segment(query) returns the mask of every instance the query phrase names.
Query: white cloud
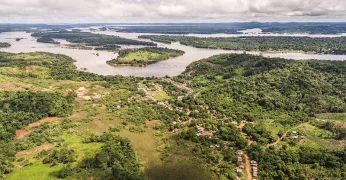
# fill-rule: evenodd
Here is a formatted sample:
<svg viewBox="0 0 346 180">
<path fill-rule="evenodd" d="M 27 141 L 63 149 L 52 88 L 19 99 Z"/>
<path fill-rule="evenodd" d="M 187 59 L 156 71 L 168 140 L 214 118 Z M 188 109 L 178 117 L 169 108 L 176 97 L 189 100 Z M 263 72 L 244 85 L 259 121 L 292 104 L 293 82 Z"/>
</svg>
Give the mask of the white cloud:
<svg viewBox="0 0 346 180">
<path fill-rule="evenodd" d="M 342 20 L 346 19 L 346 1 L 342 0 L 280 0 L 0 0 L 0 21 L 5 22 L 64 22 L 116 22 L 120 21 L 125 22 L 136 21 L 134 22 L 157 21 L 187 21 L 200 20 L 231 21 L 272 20 L 270 21 L 300 19 L 304 20 L 317 19 Z"/>
</svg>

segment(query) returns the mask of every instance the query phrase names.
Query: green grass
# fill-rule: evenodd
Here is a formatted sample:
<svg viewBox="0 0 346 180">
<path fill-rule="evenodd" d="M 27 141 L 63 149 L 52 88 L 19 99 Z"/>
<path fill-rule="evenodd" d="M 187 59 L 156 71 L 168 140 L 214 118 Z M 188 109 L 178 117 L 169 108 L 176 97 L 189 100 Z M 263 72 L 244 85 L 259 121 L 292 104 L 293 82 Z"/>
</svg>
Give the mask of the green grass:
<svg viewBox="0 0 346 180">
<path fill-rule="evenodd" d="M 160 59 L 164 57 L 164 56 L 158 53 L 151 52 L 145 51 L 139 51 L 135 52 L 131 52 L 124 57 L 118 58 L 119 61 L 130 61 L 137 60 L 148 61 L 152 61 L 154 59 Z"/>
<path fill-rule="evenodd" d="M 92 157 L 97 152 L 98 152 L 101 147 L 103 143 L 84 143 L 82 142 L 82 138 L 79 136 L 71 134 L 69 134 L 66 132 L 64 132 L 62 136 L 66 143 L 76 152 L 77 156 L 77 161 L 73 164 L 76 164 L 87 157 Z"/>
<path fill-rule="evenodd" d="M 155 99 L 159 100 L 157 101 L 162 101 L 170 99 L 170 97 L 165 91 L 161 90 L 157 91 L 152 91 L 151 93 Z"/>
<path fill-rule="evenodd" d="M 313 137 L 328 138 L 332 137 L 332 133 L 329 131 L 322 129 L 319 128 L 310 124 L 306 123 L 305 123 L 301 125 L 296 129 L 301 135 Z"/>
<path fill-rule="evenodd" d="M 216 177 L 212 176 L 200 163 L 195 160 L 192 160 L 191 149 L 188 150 L 181 147 L 177 147 L 171 138 L 171 136 L 167 134 L 162 137 L 154 136 L 154 130 L 149 127 L 144 133 L 133 133 L 126 130 L 121 131 L 119 134 L 130 139 L 133 145 L 135 151 L 141 162 L 145 167 L 145 172 L 148 179 L 155 180 L 159 180 L 163 179 L 168 180 L 186 179 L 193 180 L 202 180 L 215 179 Z M 168 157 L 161 161 L 162 153 L 168 150 Z"/>
<path fill-rule="evenodd" d="M 236 75 L 234 76 L 237 78 L 238 78 L 242 77 L 245 72 L 245 69 L 243 68 L 236 68 L 234 71 Z"/>
<path fill-rule="evenodd" d="M 132 143 L 135 151 L 141 162 L 145 167 L 149 167 L 153 165 L 161 162 L 160 157 L 159 147 L 160 141 L 157 137 L 153 135 L 154 131 L 149 128 L 145 131 L 147 132 L 139 133 L 133 133 L 126 130 L 122 131 L 118 134 L 129 139 Z"/>
<path fill-rule="evenodd" d="M 60 170 L 63 166 L 63 165 L 54 166 L 52 167 L 48 165 L 42 164 L 41 162 L 37 161 L 38 162 L 34 162 L 33 165 L 26 167 L 21 168 L 17 168 L 10 174 L 9 174 L 7 178 L 4 179 L 9 180 L 53 180 L 58 179 L 51 174 L 54 173 Z"/>
<path fill-rule="evenodd" d="M 318 137 L 306 137 L 305 139 L 301 140 L 298 144 L 301 146 L 313 148 L 318 148 L 336 150 L 343 150 L 345 146 L 346 142 L 346 140 L 342 140 L 326 139 Z"/>
<path fill-rule="evenodd" d="M 317 119 L 322 120 L 331 121 L 342 122 L 346 122 L 346 113 L 326 113 L 324 114 L 317 114 L 316 117 Z"/>
<path fill-rule="evenodd" d="M 133 65 L 139 66 L 143 66 L 154 63 L 171 58 L 179 56 L 184 54 L 184 52 L 179 50 L 169 49 L 165 48 L 149 47 L 145 47 L 147 48 L 133 49 L 127 49 L 119 51 L 119 55 L 117 58 L 107 62 L 108 63 L 112 65 L 130 65 L 135 66 Z"/>
</svg>

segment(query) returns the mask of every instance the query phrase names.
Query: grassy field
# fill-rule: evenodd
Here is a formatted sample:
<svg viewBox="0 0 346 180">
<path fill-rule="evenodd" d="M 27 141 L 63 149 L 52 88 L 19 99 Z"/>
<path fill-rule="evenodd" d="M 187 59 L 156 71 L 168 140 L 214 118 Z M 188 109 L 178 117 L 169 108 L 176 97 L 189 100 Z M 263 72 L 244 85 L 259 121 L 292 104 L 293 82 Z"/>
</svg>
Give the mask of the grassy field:
<svg viewBox="0 0 346 180">
<path fill-rule="evenodd" d="M 152 52 L 144 51 L 138 51 L 136 52 L 131 52 L 127 55 L 124 57 L 118 58 L 118 61 L 121 62 L 127 62 L 136 60 L 141 61 L 147 61 L 145 62 L 153 61 L 155 59 L 160 59 L 164 58 L 162 54 Z"/>
<path fill-rule="evenodd" d="M 320 114 L 316 115 L 317 119 L 322 120 L 330 121 L 341 122 L 346 122 L 346 114 L 344 113 L 327 113 L 323 114 Z"/>
<path fill-rule="evenodd" d="M 158 91 L 151 91 L 152 94 L 154 98 L 160 101 L 162 101 L 170 99 L 170 97 L 165 91 L 161 90 L 156 90 Z"/>
<path fill-rule="evenodd" d="M 24 180 L 22 179 L 29 180 L 36 180 L 40 179 L 51 180 L 59 179 L 53 175 L 51 174 L 58 171 L 63 167 L 62 165 L 51 167 L 48 165 L 43 164 L 40 162 L 35 162 L 30 166 L 22 168 L 18 168 L 5 179 L 14 180 Z"/>
</svg>

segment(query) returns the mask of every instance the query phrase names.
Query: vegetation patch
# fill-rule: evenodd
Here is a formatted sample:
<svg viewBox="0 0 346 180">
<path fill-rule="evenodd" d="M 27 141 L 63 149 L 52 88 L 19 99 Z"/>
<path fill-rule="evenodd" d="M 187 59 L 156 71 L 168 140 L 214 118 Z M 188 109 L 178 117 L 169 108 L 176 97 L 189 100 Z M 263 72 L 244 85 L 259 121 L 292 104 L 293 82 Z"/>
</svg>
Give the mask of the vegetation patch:
<svg viewBox="0 0 346 180">
<path fill-rule="evenodd" d="M 6 47 L 10 47 L 12 45 L 10 44 L 5 42 L 4 44 L 4 42 L 0 42 L 0 48 Z"/>
<path fill-rule="evenodd" d="M 40 38 L 51 39 L 64 39 L 72 43 L 85 44 L 88 46 L 103 46 L 103 48 L 113 48 L 117 46 L 114 46 L 120 44 L 127 45 L 139 45 L 156 46 L 156 44 L 151 42 L 146 42 L 128 39 L 117 36 L 107 35 L 88 33 L 90 32 L 64 31 L 61 31 L 57 32 L 37 32 L 32 34 L 32 36 Z"/>
<path fill-rule="evenodd" d="M 160 61 L 179 56 L 184 54 L 184 52 L 183 51 L 165 48 L 147 47 L 146 48 L 134 49 L 128 49 L 119 51 L 119 55 L 116 59 L 106 62 L 112 65 L 123 65 L 140 66 L 144 66 L 155 63 Z"/>
<path fill-rule="evenodd" d="M 56 44 L 60 44 L 60 42 L 56 42 L 54 39 L 47 37 L 39 37 L 37 40 L 37 42 L 44 43 Z"/>
<path fill-rule="evenodd" d="M 206 38 L 183 36 L 142 35 L 140 38 L 150 39 L 154 41 L 166 43 L 176 42 L 180 42 L 182 44 L 199 48 L 225 49 L 226 50 L 251 51 L 273 51 L 277 52 L 286 51 L 298 51 L 318 53 L 327 54 L 346 54 L 346 45 L 345 47 L 346 37 L 324 38 L 298 37 L 282 37 L 278 36 L 264 37 L 260 36 L 246 37 L 212 38 Z"/>
</svg>

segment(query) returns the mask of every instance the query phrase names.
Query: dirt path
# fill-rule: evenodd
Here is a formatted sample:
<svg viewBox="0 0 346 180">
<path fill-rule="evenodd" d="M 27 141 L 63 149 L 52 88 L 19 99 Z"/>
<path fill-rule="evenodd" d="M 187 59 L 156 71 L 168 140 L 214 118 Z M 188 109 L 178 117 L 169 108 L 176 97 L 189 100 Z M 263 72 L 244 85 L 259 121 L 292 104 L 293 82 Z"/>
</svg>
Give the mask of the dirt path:
<svg viewBox="0 0 346 180">
<path fill-rule="evenodd" d="M 249 157 L 247 153 L 248 152 L 242 151 L 241 151 L 243 154 L 245 161 L 245 168 L 247 176 L 247 178 L 248 180 L 252 180 L 251 169 L 251 167 Z M 247 124 L 254 124 L 254 122 L 241 121 L 241 122 L 237 128 L 239 128 L 243 135 L 247 136 L 247 134 L 243 133 L 243 127 Z M 248 141 L 248 146 L 250 146 L 254 141 L 250 139 Z"/>
<path fill-rule="evenodd" d="M 301 124 L 299 125 L 294 127 L 288 130 L 279 138 L 273 143 L 268 145 L 268 147 L 276 145 L 282 141 L 282 139 L 286 137 L 288 132 L 292 131 L 293 129 L 297 128 L 303 124 Z"/>
<path fill-rule="evenodd" d="M 251 169 L 250 161 L 247 153 L 243 151 L 240 152 L 243 152 L 243 155 L 245 159 L 245 163 L 246 167 L 245 165 L 247 177 L 248 180 L 252 180 Z"/>
<path fill-rule="evenodd" d="M 35 127 L 37 127 L 43 124 L 48 122 L 52 122 L 60 120 L 62 118 L 52 117 L 48 117 L 50 118 L 46 118 L 30 124 L 25 128 L 24 129 L 20 129 L 16 130 L 16 135 L 15 139 L 22 139 L 27 135 L 31 133 L 31 129 Z"/>
<path fill-rule="evenodd" d="M 18 156 L 31 155 L 33 153 L 39 152 L 38 153 L 44 150 L 46 151 L 50 149 L 56 145 L 53 144 L 45 144 L 38 146 L 31 150 L 21 151 L 17 153 Z"/>
<path fill-rule="evenodd" d="M 282 134 L 284 135 L 279 138 L 273 143 L 268 145 L 268 147 L 276 145 L 281 142 L 281 140 L 287 136 L 287 133 L 291 130 L 286 131 L 284 134 Z"/>
</svg>

